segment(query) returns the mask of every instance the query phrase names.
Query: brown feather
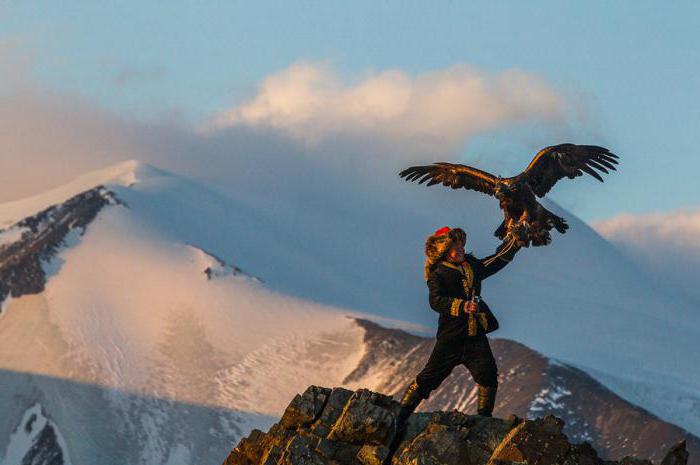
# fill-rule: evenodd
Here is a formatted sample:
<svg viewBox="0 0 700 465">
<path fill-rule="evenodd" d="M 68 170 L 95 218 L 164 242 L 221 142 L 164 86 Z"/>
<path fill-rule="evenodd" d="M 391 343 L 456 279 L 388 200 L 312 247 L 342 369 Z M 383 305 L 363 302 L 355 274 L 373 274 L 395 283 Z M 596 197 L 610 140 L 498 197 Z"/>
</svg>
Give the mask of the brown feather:
<svg viewBox="0 0 700 465">
<path fill-rule="evenodd" d="M 603 179 L 598 172 L 609 173 L 608 169 L 615 170 L 614 164 L 618 163 L 616 159 L 620 158 L 603 147 L 592 145 L 559 144 L 541 149 L 535 156 L 523 173 L 511 179 L 527 182 L 537 196 L 542 197 L 561 179 L 565 177 L 572 178 L 579 176 L 584 172 L 602 182 Z"/>
<path fill-rule="evenodd" d="M 493 196 L 496 183 L 499 182 L 497 178 L 489 173 L 475 168 L 463 165 L 444 162 L 436 162 L 431 165 L 425 166 L 416 166 L 410 167 L 400 172 L 399 175 L 409 181 L 414 181 L 420 177 L 419 184 L 429 181 L 426 185 L 430 186 L 441 183 L 454 189 L 464 188 L 485 193 Z"/>
</svg>

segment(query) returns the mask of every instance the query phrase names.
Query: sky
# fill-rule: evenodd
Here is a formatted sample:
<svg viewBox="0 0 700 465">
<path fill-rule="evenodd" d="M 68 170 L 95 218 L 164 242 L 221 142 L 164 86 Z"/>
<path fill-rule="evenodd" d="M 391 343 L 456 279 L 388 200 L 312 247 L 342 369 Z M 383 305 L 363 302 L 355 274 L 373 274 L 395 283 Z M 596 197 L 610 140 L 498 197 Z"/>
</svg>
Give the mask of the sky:
<svg viewBox="0 0 700 465">
<path fill-rule="evenodd" d="M 375 154 L 406 151 L 406 156 L 387 155 L 397 172 L 410 162 L 449 161 L 474 164 L 502 175 L 514 175 L 525 167 L 538 148 L 562 142 L 592 143 L 606 146 L 621 157 L 620 170 L 600 185 L 593 181 L 560 183 L 549 197 L 590 223 L 625 213 L 635 214 L 666 211 L 700 205 L 700 184 L 695 180 L 700 164 L 696 149 L 700 140 L 700 5 L 696 2 L 467 2 L 167 2 L 24 2 L 0 2 L 0 86 L 6 130 L 0 141 L 14 150 L 5 150 L 0 201 L 9 200 L 118 158 L 150 157 L 139 153 L 146 138 L 149 152 L 173 131 L 190 134 L 193 146 L 210 143 L 204 133 L 235 128 L 288 137 L 289 151 L 331 159 L 341 152 L 335 170 L 363 164 L 349 154 L 358 147 Z M 76 150 L 68 142 L 77 134 L 97 142 Z M 64 149 L 48 162 L 41 154 L 58 145 Z M 253 151 L 267 140 L 262 135 L 246 149 Z M 159 163 L 168 165 L 167 157 L 161 153 Z M 167 147 L 173 152 L 184 151 L 184 147 Z"/>
</svg>

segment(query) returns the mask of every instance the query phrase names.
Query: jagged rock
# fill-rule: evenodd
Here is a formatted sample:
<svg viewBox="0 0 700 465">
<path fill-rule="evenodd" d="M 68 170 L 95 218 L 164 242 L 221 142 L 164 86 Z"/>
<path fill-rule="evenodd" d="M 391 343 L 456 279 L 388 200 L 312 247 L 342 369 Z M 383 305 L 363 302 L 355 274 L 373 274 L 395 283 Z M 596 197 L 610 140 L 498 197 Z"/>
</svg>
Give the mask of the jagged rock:
<svg viewBox="0 0 700 465">
<path fill-rule="evenodd" d="M 330 389 L 312 386 L 302 395 L 297 394 L 285 411 L 279 423 L 281 427 L 288 429 L 293 429 L 315 420 L 320 414 L 331 392 Z"/>
<path fill-rule="evenodd" d="M 382 465 L 388 456 L 390 452 L 389 448 L 382 445 L 375 446 L 369 445 L 363 445 L 360 449 L 357 455 L 358 460 L 364 465 Z"/>
<path fill-rule="evenodd" d="M 469 456 L 467 444 L 469 443 L 469 431 L 467 427 L 451 424 L 442 424 L 431 421 L 424 431 L 419 434 L 403 449 L 399 448 L 392 463 L 399 465 L 428 464 L 443 464 L 452 463 L 457 464 L 468 463 Z"/>
<path fill-rule="evenodd" d="M 321 415 L 318 423 L 313 426 L 312 429 L 317 435 L 324 437 L 328 436 L 332 427 L 341 414 L 345 405 L 353 394 L 352 391 L 342 388 L 334 388 L 331 392 Z"/>
<path fill-rule="evenodd" d="M 689 454 L 686 448 L 687 447 L 685 439 L 676 444 L 677 445 L 671 447 L 661 462 L 661 465 L 685 465 L 688 460 Z"/>
<path fill-rule="evenodd" d="M 267 436 L 263 432 L 257 429 L 253 429 L 247 438 L 243 438 L 240 442 L 228 456 L 223 465 L 251 465 L 253 464 L 262 463 L 261 456 L 262 449 L 261 451 L 262 440 Z"/>
<path fill-rule="evenodd" d="M 331 460 L 342 463 L 355 463 L 355 459 L 358 453 L 359 454 L 362 447 L 325 438 L 322 438 L 317 447 L 321 454 Z M 336 462 L 328 462 L 332 464 Z"/>
<path fill-rule="evenodd" d="M 335 423 L 329 434 L 329 439 L 355 444 L 362 444 L 379 445 L 391 441 L 395 414 L 392 410 L 392 403 L 397 404 L 391 397 L 360 388 L 348 401 L 340 417 Z"/>
<path fill-rule="evenodd" d="M 502 441 L 511 429 L 517 425 L 511 417 L 505 420 L 475 416 L 469 417 L 470 433 L 470 446 L 468 447 L 469 463 L 474 464 L 486 464 L 494 451 Z"/>
<path fill-rule="evenodd" d="M 561 463 L 564 465 L 597 465 L 601 462 L 596 452 L 590 443 L 586 442 L 581 444 L 573 444 L 570 449 L 565 459 Z M 610 462 L 603 461 L 604 465 Z M 611 465 L 616 463 L 611 461 Z"/>
<path fill-rule="evenodd" d="M 403 437 L 395 442 L 393 428 L 399 405 L 391 397 L 364 389 L 354 392 L 340 388 L 331 389 L 311 386 L 302 394 L 295 396 L 279 422 L 273 425 L 267 433 L 254 430 L 235 447 L 223 465 L 471 465 L 651 465 L 650 461 L 627 456 L 619 462 L 602 460 L 589 443 L 571 444 L 563 431 L 564 421 L 552 415 L 533 420 L 524 420 L 513 417 L 502 419 L 467 415 L 458 411 L 425 413 L 416 413 L 410 417 Z M 683 441 L 669 450 L 661 465 L 687 465 L 688 455 Z"/>
<path fill-rule="evenodd" d="M 311 433 L 306 432 L 302 430 L 295 436 L 291 440 L 282 454 L 280 459 L 276 463 L 280 465 L 322 465 L 327 462 L 317 449 L 320 439 L 319 437 Z"/>
<path fill-rule="evenodd" d="M 24 219 L 8 228 L 22 231 L 20 238 L 7 244 L 0 243 L 0 304 L 9 296 L 16 298 L 28 294 L 34 294 L 43 292 L 47 277 L 42 263 L 50 260 L 57 254 L 69 233 L 76 229 L 82 234 L 104 206 L 109 205 L 124 204 L 110 191 L 101 185 L 74 196 L 60 204 L 52 206 Z M 0 236 L 7 230 L 0 229 Z"/>
<path fill-rule="evenodd" d="M 567 438 L 562 432 L 564 421 L 552 416 L 547 416 L 545 418 L 532 421 L 522 422 L 511 431 L 496 448 L 487 465 L 493 465 L 497 462 L 526 462 L 532 464 L 550 465 L 561 462 L 571 449 Z"/>
<path fill-rule="evenodd" d="M 627 456 L 620 460 L 620 465 L 653 465 L 651 461 L 646 459 L 641 459 L 637 457 L 631 456 Z"/>
</svg>

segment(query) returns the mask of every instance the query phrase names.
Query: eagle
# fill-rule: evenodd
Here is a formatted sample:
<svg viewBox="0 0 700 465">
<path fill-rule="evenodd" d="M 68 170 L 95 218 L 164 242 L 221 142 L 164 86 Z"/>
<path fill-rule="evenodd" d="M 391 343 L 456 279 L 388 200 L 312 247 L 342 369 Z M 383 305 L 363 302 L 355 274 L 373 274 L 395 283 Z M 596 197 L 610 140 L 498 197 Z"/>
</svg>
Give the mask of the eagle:
<svg viewBox="0 0 700 465">
<path fill-rule="evenodd" d="M 409 181 L 427 182 L 427 186 L 441 183 L 454 189 L 464 188 L 484 193 L 497 198 L 504 213 L 504 220 L 493 234 L 501 240 L 515 241 L 518 245 L 526 247 L 548 245 L 551 241 L 550 231 L 554 228 L 560 233 L 565 233 L 568 227 L 565 219 L 548 210 L 538 202 L 537 197 L 543 198 L 561 178 L 573 179 L 586 173 L 603 183 L 603 179 L 598 171 L 608 174 L 610 170 L 616 170 L 619 157 L 603 147 L 592 145 L 581 145 L 566 143 L 543 148 L 537 153 L 524 171 L 516 176 L 503 178 L 469 166 L 444 162 L 438 162 L 425 166 L 412 166 L 400 172 L 399 176 Z"/>
</svg>

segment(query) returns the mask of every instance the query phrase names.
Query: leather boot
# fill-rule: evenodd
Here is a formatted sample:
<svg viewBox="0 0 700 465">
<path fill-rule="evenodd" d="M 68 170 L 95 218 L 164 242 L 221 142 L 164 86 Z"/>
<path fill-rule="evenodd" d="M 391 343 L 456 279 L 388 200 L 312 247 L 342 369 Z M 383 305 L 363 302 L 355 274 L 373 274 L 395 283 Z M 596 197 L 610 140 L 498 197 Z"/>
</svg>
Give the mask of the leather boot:
<svg viewBox="0 0 700 465">
<path fill-rule="evenodd" d="M 404 428 L 408 419 L 415 409 L 423 399 L 422 395 L 418 392 L 418 384 L 414 380 L 408 387 L 404 393 L 400 403 L 400 408 L 397 419 L 396 428 L 397 434 L 403 431 Z"/>
<path fill-rule="evenodd" d="M 403 439 L 408 419 L 423 398 L 418 389 L 418 385 L 415 380 L 409 386 L 404 393 L 400 402 L 400 409 L 394 425 L 394 433 L 392 441 L 389 447 L 389 453 L 383 465 L 389 465 L 396 450 Z"/>
<path fill-rule="evenodd" d="M 477 411 L 478 415 L 482 416 L 491 417 L 494 408 L 497 389 L 497 385 L 495 386 L 486 386 L 478 385 L 478 406 Z"/>
</svg>

